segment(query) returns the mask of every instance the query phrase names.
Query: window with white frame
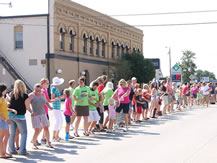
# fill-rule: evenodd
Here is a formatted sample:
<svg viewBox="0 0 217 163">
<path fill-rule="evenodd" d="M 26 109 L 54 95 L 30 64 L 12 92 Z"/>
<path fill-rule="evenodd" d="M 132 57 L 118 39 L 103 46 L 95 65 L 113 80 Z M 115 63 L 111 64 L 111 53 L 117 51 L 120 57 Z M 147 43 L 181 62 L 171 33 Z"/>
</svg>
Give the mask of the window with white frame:
<svg viewBox="0 0 217 163">
<path fill-rule="evenodd" d="M 74 52 L 74 39 L 76 38 L 74 38 L 76 34 L 75 32 L 71 30 L 70 32 L 69 45 L 69 50 L 72 52 Z"/>
<path fill-rule="evenodd" d="M 85 53 L 86 55 L 87 51 L 87 38 L 88 38 L 87 34 L 83 34 L 83 53 Z"/>
<path fill-rule="evenodd" d="M 112 52 L 111 57 L 114 58 L 115 54 L 115 42 L 113 40 L 112 45 Z"/>
<path fill-rule="evenodd" d="M 100 40 L 97 36 L 96 41 L 96 56 L 99 56 L 99 50 Z"/>
<path fill-rule="evenodd" d="M 23 49 L 23 27 L 21 26 L 16 26 L 14 27 L 15 41 L 15 49 Z"/>
<path fill-rule="evenodd" d="M 65 32 L 64 28 L 60 28 L 60 50 L 64 50 L 64 36 Z"/>
<path fill-rule="evenodd" d="M 103 38 L 102 43 L 102 57 L 105 57 L 105 46 L 106 42 Z"/>
<path fill-rule="evenodd" d="M 90 36 L 90 48 L 89 46 L 90 50 L 90 55 L 93 56 L 93 45 L 94 37 L 92 36 Z"/>
</svg>

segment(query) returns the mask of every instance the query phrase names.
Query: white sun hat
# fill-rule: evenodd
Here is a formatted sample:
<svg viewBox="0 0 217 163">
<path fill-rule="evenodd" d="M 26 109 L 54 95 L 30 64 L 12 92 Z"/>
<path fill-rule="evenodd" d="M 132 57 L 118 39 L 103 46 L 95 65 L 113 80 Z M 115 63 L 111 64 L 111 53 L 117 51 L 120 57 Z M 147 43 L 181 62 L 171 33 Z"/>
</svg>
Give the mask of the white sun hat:
<svg viewBox="0 0 217 163">
<path fill-rule="evenodd" d="M 137 80 L 136 77 L 132 77 L 131 81 L 132 80 Z"/>
<path fill-rule="evenodd" d="M 63 78 L 55 77 L 52 79 L 52 84 L 50 84 L 55 86 L 56 84 L 56 86 L 59 85 L 60 85 L 64 83 L 64 79 Z"/>
</svg>

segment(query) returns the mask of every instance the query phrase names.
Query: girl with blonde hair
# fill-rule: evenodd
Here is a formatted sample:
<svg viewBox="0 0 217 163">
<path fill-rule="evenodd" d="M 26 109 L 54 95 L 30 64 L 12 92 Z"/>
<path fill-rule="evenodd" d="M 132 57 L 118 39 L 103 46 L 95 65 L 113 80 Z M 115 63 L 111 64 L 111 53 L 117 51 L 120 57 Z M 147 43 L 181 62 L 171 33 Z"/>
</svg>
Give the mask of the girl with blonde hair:
<svg viewBox="0 0 217 163">
<path fill-rule="evenodd" d="M 9 147 L 9 153 L 11 154 L 15 154 L 26 155 L 27 153 L 26 149 L 27 133 L 27 127 L 25 115 L 27 109 L 31 114 L 32 112 L 30 107 L 30 102 L 28 96 L 26 92 L 26 87 L 23 81 L 19 80 L 16 80 L 14 85 L 14 89 L 12 94 L 11 96 L 9 108 L 16 110 L 17 114 L 15 114 L 11 112 L 9 114 L 9 118 L 11 122 L 10 128 Z M 16 131 L 17 127 L 19 129 L 21 136 L 20 147 L 18 151 L 16 151 L 14 143 L 15 139 Z"/>
</svg>

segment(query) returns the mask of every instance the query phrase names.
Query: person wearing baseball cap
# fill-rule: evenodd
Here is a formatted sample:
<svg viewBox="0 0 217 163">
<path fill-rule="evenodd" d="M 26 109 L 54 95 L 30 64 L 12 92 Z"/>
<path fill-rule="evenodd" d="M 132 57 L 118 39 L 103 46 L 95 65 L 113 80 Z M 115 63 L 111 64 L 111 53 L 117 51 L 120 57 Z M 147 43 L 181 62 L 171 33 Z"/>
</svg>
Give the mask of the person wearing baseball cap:
<svg viewBox="0 0 217 163">
<path fill-rule="evenodd" d="M 60 139 L 59 135 L 60 130 L 62 127 L 63 120 L 61 110 L 61 100 L 63 97 L 60 92 L 58 88 L 58 86 L 62 85 L 64 83 L 64 79 L 63 78 L 55 77 L 52 79 L 51 98 L 51 99 L 55 101 L 55 102 L 52 103 L 53 109 L 53 113 L 55 121 L 53 135 L 53 141 L 55 142 L 59 142 L 61 141 L 61 137 Z"/>
</svg>

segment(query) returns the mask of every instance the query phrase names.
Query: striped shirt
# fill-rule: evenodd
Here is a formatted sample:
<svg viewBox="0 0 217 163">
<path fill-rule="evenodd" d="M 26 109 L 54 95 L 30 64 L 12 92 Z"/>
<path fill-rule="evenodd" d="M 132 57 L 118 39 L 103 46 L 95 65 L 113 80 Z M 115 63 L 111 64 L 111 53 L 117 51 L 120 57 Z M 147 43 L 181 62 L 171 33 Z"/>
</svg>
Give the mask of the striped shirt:
<svg viewBox="0 0 217 163">
<path fill-rule="evenodd" d="M 57 101 L 52 103 L 52 107 L 57 110 L 60 110 L 61 108 L 61 100 L 60 99 L 58 100 Z M 56 87 L 52 87 L 51 90 L 51 94 L 55 94 L 55 98 L 56 98 L 61 96 L 60 92 Z"/>
</svg>

